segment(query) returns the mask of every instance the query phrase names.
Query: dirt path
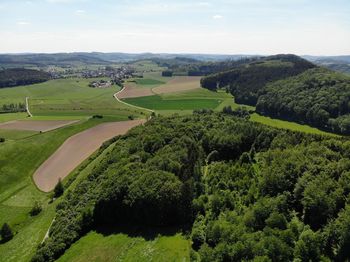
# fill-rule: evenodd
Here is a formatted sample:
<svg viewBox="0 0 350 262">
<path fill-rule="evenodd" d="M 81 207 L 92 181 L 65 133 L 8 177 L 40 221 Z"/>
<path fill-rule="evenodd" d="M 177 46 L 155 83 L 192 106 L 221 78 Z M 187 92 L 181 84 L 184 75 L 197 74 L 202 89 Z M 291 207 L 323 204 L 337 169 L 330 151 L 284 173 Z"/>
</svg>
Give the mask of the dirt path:
<svg viewBox="0 0 350 262">
<path fill-rule="evenodd" d="M 154 112 L 153 110 L 137 106 L 130 104 L 125 102 L 120 99 L 119 100 L 120 93 L 121 95 L 124 91 L 125 92 L 126 87 L 124 86 L 121 90 L 114 94 L 115 99 L 119 102 L 131 107 L 142 110 L 144 110 L 148 111 L 152 113 Z"/>
<path fill-rule="evenodd" d="M 35 183 L 39 189 L 45 192 L 51 191 L 57 183 L 59 178 L 62 179 L 68 175 L 81 163 L 86 159 L 100 147 L 102 143 L 118 135 L 125 134 L 127 131 L 136 126 L 144 123 L 146 120 L 140 120 L 124 121 L 120 122 L 104 123 L 77 134 L 69 138 L 57 149 L 55 153 L 48 158 L 39 168 L 34 174 L 33 177 Z"/>
<path fill-rule="evenodd" d="M 29 100 L 28 102 L 29 98 L 30 97 L 26 97 L 25 99 L 26 103 L 26 110 L 29 117 L 33 117 L 33 116 L 30 111 L 29 108 Z"/>
</svg>

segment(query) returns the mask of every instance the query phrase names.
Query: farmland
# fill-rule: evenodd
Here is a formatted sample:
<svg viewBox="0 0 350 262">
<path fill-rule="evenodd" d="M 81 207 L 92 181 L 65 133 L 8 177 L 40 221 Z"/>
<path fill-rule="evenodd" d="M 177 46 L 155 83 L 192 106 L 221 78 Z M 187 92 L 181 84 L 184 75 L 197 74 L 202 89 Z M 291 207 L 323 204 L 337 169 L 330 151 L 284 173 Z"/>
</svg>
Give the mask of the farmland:
<svg viewBox="0 0 350 262">
<path fill-rule="evenodd" d="M 139 115 L 140 111 L 133 110 L 122 104 L 116 102 L 113 96 L 121 88 L 115 85 L 108 88 L 92 88 L 88 86 L 91 79 L 59 79 L 49 81 L 44 83 L 27 86 L 23 86 L 14 88 L 8 88 L 2 89 L 0 93 L 1 103 L 6 104 L 23 102 L 25 97 L 29 97 L 29 104 L 31 112 L 35 116 L 49 116 L 51 117 L 62 116 L 82 118 L 96 114 L 128 116 L 129 114 Z M 3 119 L 24 118 L 25 114 L 17 114 L 17 117 L 7 116 L 0 116 L 0 120 Z"/>
<path fill-rule="evenodd" d="M 92 88 L 87 85 L 92 79 L 75 78 L 51 80 L 45 83 L 1 89 L 0 92 L 1 104 L 22 103 L 25 97 L 29 97 L 29 107 L 34 116 L 29 118 L 26 113 L 0 114 L 0 137 L 5 138 L 5 143 L 0 144 L 0 224 L 7 221 L 16 233 L 14 239 L 4 244 L 0 244 L 0 261 L 28 261 L 35 252 L 37 246 L 42 240 L 55 215 L 55 208 L 59 201 L 49 202 L 53 194 L 47 192 L 53 189 L 59 177 L 64 178 L 64 184 L 70 185 L 70 190 L 74 190 L 106 159 L 113 153 L 114 143 L 102 151 L 96 151 L 102 142 L 116 135 L 126 132 L 118 123 L 108 123 L 136 118 L 136 123 L 141 123 L 151 113 L 141 108 L 154 110 L 156 115 L 165 116 L 176 114 L 181 115 L 191 115 L 195 109 L 210 109 L 218 113 L 228 106 L 235 110 L 242 106 L 235 103 L 233 96 L 221 89 L 214 92 L 200 87 L 200 77 L 177 76 L 164 78 L 153 63 L 139 62 L 139 67 L 149 71 L 143 73 L 143 78 L 126 79 L 125 89 L 117 95 L 125 104 L 118 101 L 112 96 L 122 89 L 116 85 L 106 88 Z M 169 261 L 189 261 L 190 243 L 186 236 L 177 233 L 149 237 L 141 234 L 134 234 L 120 230 L 106 234 L 95 229 L 77 241 L 58 261 L 113 261 L 117 259 L 130 262 L 135 256 L 141 261 L 151 260 L 156 261 L 165 258 Z M 253 112 L 249 120 L 281 129 L 287 129 L 314 134 L 330 134 L 308 126 L 266 117 Z M 33 217 L 28 214 L 36 202 L 40 203 L 43 210 L 38 216 Z M 93 131 L 103 126 L 108 127 L 102 135 Z M 84 139 L 75 144 L 70 142 L 87 133 Z M 255 106 L 244 106 L 254 112 Z M 146 156 L 135 156 L 135 160 Z M 51 174 L 49 180 L 46 174 Z"/>
</svg>

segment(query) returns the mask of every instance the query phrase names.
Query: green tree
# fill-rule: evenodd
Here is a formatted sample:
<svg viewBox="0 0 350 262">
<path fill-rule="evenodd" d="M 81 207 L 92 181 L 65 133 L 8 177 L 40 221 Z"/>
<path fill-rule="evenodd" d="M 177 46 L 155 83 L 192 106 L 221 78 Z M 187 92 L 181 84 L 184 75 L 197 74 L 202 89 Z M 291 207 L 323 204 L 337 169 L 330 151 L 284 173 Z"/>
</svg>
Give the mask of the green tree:
<svg viewBox="0 0 350 262">
<path fill-rule="evenodd" d="M 64 191 L 64 187 L 62 182 L 61 179 L 59 179 L 57 184 L 56 185 L 54 189 L 54 197 L 56 197 L 56 198 L 62 195 Z"/>
<path fill-rule="evenodd" d="M 1 235 L 2 241 L 6 242 L 12 239 L 13 237 L 13 233 L 11 228 L 10 227 L 7 223 L 4 223 L 1 229 Z"/>
</svg>

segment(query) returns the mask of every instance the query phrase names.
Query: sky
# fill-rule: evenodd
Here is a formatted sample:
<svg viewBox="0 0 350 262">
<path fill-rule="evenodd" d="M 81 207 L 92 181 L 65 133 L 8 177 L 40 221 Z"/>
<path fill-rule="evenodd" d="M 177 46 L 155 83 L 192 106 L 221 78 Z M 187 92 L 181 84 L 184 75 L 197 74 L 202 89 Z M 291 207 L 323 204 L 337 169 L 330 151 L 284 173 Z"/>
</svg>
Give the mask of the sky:
<svg viewBox="0 0 350 262">
<path fill-rule="evenodd" d="M 350 0 L 185 0 L 172 1 L 164 0 L 30 0 L 0 0 L 0 53 L 12 53 L 35 52 L 45 53 L 64 52 L 121 52 L 140 53 L 144 52 L 163 53 L 247 54 L 265 55 L 281 53 L 292 53 L 300 55 L 350 55 Z"/>
</svg>

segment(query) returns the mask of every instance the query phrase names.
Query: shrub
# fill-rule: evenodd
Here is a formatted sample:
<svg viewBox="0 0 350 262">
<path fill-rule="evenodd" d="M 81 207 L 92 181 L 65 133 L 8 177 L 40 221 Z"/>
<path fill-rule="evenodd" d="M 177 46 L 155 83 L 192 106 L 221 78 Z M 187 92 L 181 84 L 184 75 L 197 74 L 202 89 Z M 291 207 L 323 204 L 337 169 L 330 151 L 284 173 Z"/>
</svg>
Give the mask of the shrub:
<svg viewBox="0 0 350 262">
<path fill-rule="evenodd" d="M 4 223 L 1 229 L 0 234 L 1 232 L 1 237 L 3 242 L 6 242 L 12 239 L 13 238 L 13 234 L 12 230 L 8 224 L 6 223 Z"/>
<path fill-rule="evenodd" d="M 42 208 L 39 202 L 36 201 L 34 204 L 34 205 L 30 211 L 30 215 L 33 216 L 35 216 L 39 214 L 42 210 Z"/>
</svg>

